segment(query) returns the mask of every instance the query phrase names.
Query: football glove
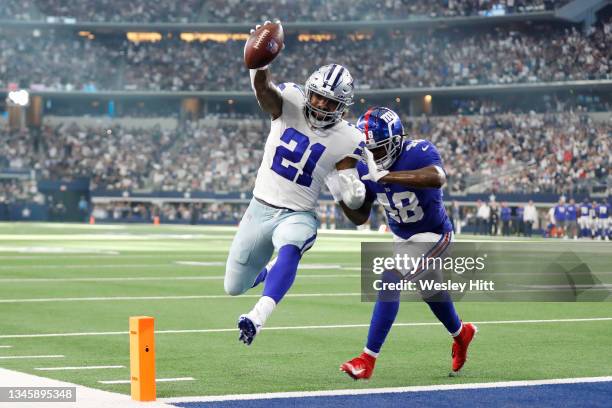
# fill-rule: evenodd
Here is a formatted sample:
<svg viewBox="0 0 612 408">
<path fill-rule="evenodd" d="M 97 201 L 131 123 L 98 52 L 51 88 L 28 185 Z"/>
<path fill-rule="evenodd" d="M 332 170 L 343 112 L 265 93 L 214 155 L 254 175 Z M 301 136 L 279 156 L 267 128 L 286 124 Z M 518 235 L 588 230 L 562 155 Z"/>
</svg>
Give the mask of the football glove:
<svg viewBox="0 0 612 408">
<path fill-rule="evenodd" d="M 390 173 L 388 170 L 380 170 L 375 162 L 374 157 L 370 150 L 366 148 L 363 149 L 365 159 L 368 169 L 368 173 L 360 178 L 363 180 L 369 180 L 377 182 L 383 177 Z"/>
</svg>

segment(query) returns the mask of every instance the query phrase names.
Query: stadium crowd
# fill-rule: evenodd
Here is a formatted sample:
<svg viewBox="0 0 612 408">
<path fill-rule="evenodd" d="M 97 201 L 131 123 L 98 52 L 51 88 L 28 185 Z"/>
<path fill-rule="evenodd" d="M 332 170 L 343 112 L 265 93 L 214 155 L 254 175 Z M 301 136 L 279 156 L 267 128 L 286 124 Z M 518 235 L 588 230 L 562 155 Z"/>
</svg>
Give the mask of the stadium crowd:
<svg viewBox="0 0 612 408">
<path fill-rule="evenodd" d="M 247 2 L 236 0 L 207 0 L 167 1 L 153 2 L 142 0 L 123 1 L 117 0 L 75 1 L 59 0 L 3 0 L 3 6 L 0 10 L 0 17 L 21 20 L 37 20 L 47 16 L 73 18 L 79 21 L 108 22 L 193 22 L 200 21 L 223 22 L 250 22 L 263 20 L 272 17 L 278 17 L 286 21 L 336 21 L 359 20 L 382 20 L 423 16 L 432 18 L 533 12 L 554 9 L 568 2 L 567 0 L 382 0 L 375 3 L 365 0 L 336 0 L 332 1 L 316 0 L 307 2 L 291 0 L 256 0 Z M 263 10 L 273 10 L 274 15 L 263 13 Z"/>
<path fill-rule="evenodd" d="M 541 24 L 526 31 L 499 28 L 490 31 L 454 30 L 431 32 L 398 32 L 376 33 L 370 38 L 357 39 L 354 35 L 340 35 L 328 42 L 299 42 L 295 37 L 286 39 L 286 48 L 282 56 L 272 64 L 272 74 L 277 80 L 303 83 L 316 67 L 331 62 L 343 64 L 350 69 L 358 89 L 366 89 L 524 83 L 612 78 L 612 21 L 606 21 L 585 34 L 575 28 L 558 28 Z M 175 38 L 167 38 L 155 43 L 134 43 L 119 37 L 89 39 L 44 31 L 37 36 L 14 35 L 5 29 L 0 32 L 0 88 L 6 88 L 8 83 L 17 82 L 23 87 L 34 84 L 50 89 L 99 89 L 193 91 L 211 90 L 248 91 L 250 87 L 248 74 L 242 62 L 244 41 L 213 42 L 188 42 Z M 214 60 L 226 63 L 210 63 Z"/>
<path fill-rule="evenodd" d="M 40 131 L 11 132 L 6 129 L 0 130 L 0 166 L 16 169 L 34 168 L 45 178 L 90 176 L 92 190 L 205 191 L 251 191 L 262 155 L 269 122 L 264 119 L 231 120 L 208 117 L 197 122 L 187 122 L 172 131 L 157 127 L 149 129 L 127 129 L 120 126 L 88 128 L 68 123 L 54 127 L 46 126 Z M 479 190 L 525 193 L 550 192 L 559 194 L 585 190 L 590 182 L 608 178 L 611 161 L 612 122 L 597 123 L 581 110 L 558 114 L 513 114 L 478 116 L 403 118 L 410 137 L 431 139 L 442 153 L 449 179 L 449 189 L 453 192 Z"/>
</svg>

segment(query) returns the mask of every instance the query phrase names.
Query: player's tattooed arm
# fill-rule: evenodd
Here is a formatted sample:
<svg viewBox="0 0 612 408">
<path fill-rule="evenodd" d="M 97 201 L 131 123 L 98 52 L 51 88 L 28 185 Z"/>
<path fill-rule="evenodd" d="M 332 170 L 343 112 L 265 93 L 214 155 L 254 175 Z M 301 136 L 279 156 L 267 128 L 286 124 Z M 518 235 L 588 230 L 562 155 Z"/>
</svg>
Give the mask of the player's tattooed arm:
<svg viewBox="0 0 612 408">
<path fill-rule="evenodd" d="M 406 187 L 417 188 L 442 188 L 446 182 L 446 176 L 443 170 L 438 166 L 434 165 L 415 170 L 399 171 L 390 172 L 378 180 L 378 182 L 394 184 L 398 184 Z"/>
<path fill-rule="evenodd" d="M 261 69 L 257 70 L 251 70 L 252 83 L 255 94 L 259 104 L 263 111 L 270 114 L 273 120 L 281 116 L 283 101 L 280 92 L 276 86 L 272 83 L 269 69 Z"/>
<path fill-rule="evenodd" d="M 361 225 L 365 223 L 369 218 L 371 210 L 372 202 L 365 200 L 364 204 L 360 208 L 355 210 L 351 209 L 343 202 L 339 202 L 339 206 L 340 205 L 344 213 L 350 221 L 357 225 Z"/>
</svg>

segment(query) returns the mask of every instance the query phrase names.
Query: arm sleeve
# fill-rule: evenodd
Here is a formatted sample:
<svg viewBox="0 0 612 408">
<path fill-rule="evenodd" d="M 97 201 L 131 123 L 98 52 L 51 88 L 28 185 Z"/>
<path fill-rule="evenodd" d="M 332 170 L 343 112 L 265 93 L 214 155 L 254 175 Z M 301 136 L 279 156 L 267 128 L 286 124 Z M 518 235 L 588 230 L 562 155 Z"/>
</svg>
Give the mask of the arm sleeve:
<svg viewBox="0 0 612 408">
<path fill-rule="evenodd" d="M 376 195 L 372 188 L 372 182 L 369 180 L 360 180 L 365 184 L 366 192 L 365 201 L 372 202 L 376 201 Z M 360 161 L 357 165 L 357 169 L 360 179 L 368 173 L 367 167 L 364 163 Z"/>
<path fill-rule="evenodd" d="M 277 87 L 281 94 L 283 101 L 283 109 L 281 117 L 294 118 L 302 114 L 302 110 L 305 96 L 301 88 L 297 84 L 289 82 L 278 84 Z"/>
</svg>

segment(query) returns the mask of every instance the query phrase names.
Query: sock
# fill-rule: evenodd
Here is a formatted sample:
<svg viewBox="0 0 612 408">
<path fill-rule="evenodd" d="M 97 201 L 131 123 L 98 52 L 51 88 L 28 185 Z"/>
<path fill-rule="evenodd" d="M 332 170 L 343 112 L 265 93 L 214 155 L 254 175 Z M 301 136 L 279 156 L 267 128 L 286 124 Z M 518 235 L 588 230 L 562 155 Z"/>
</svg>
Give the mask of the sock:
<svg viewBox="0 0 612 408">
<path fill-rule="evenodd" d="M 266 279 L 268 273 L 271 268 L 273 267 L 276 262 L 277 258 L 274 258 L 263 268 L 257 276 L 251 288 L 253 288 L 257 286 Z"/>
<path fill-rule="evenodd" d="M 457 314 L 453 303 L 449 293 L 446 291 L 442 291 L 431 297 L 425 300 L 433 313 L 444 326 L 451 335 L 456 336 L 460 333 L 462 324 Z"/>
<path fill-rule="evenodd" d="M 267 274 L 265 286 L 263 291 L 263 295 L 272 298 L 277 305 L 282 299 L 294 282 L 297 270 L 298 264 L 301 258 L 301 253 L 299 248 L 294 245 L 285 245 L 279 249 L 276 261 Z"/>
<path fill-rule="evenodd" d="M 257 320 L 259 324 L 263 326 L 269 317 L 276 306 L 276 302 L 271 298 L 267 296 L 262 296 L 255 305 L 249 314 Z"/>
<path fill-rule="evenodd" d="M 400 301 L 383 301 L 379 299 L 376 303 L 373 312 L 368 334 L 367 342 L 365 352 L 376 358 L 394 322 L 398 312 Z"/>
<path fill-rule="evenodd" d="M 378 357 L 378 354 L 395 320 L 399 310 L 400 300 L 400 291 L 380 291 L 377 302 L 375 304 L 369 329 L 366 347 L 363 351 L 374 357 Z M 383 282 L 399 282 L 400 278 L 393 272 L 385 271 L 382 276 Z"/>
</svg>

